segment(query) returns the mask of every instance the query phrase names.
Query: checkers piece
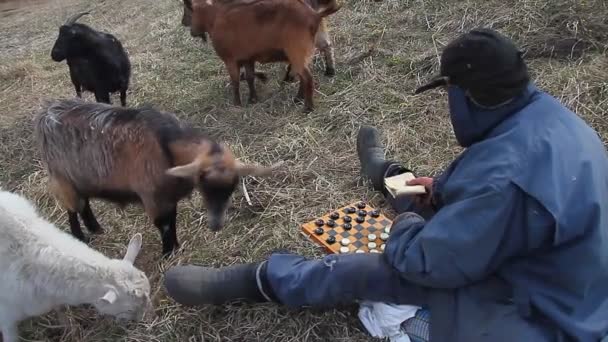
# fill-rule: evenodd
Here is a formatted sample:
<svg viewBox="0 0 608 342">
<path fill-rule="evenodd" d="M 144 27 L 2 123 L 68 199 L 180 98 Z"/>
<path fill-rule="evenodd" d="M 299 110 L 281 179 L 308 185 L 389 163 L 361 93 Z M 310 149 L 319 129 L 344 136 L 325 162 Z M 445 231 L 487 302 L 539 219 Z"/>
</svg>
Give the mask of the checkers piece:
<svg viewBox="0 0 608 342">
<path fill-rule="evenodd" d="M 382 244 L 380 247 L 380 248 L 383 252 L 385 249 L 385 244 Z"/>
<path fill-rule="evenodd" d="M 371 250 L 376 248 L 377 246 L 378 245 L 374 242 L 369 242 L 367 245 L 367 247 Z"/>
<path fill-rule="evenodd" d="M 358 215 L 363 217 L 367 215 L 367 211 L 363 209 L 361 209 L 358 211 Z"/>
<path fill-rule="evenodd" d="M 352 229 L 352 224 L 350 223 L 344 223 L 342 227 L 343 227 L 344 230 L 348 230 Z"/>
<path fill-rule="evenodd" d="M 345 210 L 347 214 L 352 214 L 356 212 L 356 208 L 353 206 L 351 206 L 345 209 Z"/>
<path fill-rule="evenodd" d="M 380 215 L 380 211 L 376 209 L 377 210 L 373 210 L 370 212 L 370 216 L 374 218 L 378 218 Z"/>
<path fill-rule="evenodd" d="M 366 203 L 362 201 L 360 203 L 359 201 L 356 205 L 357 208 L 359 209 L 363 209 L 367 207 Z"/>
<path fill-rule="evenodd" d="M 348 238 L 344 238 L 341 240 L 341 244 L 344 246 L 348 246 L 350 244 L 350 240 Z"/>
<path fill-rule="evenodd" d="M 389 236 L 390 235 L 385 232 L 381 233 L 380 236 L 381 240 L 385 241 L 388 240 Z"/>
<path fill-rule="evenodd" d="M 360 216 L 357 216 L 355 220 L 358 223 L 363 223 L 365 221 L 364 217 Z"/>
<path fill-rule="evenodd" d="M 348 253 L 350 251 L 349 247 L 343 246 L 341 247 L 340 248 L 340 253 Z"/>
<path fill-rule="evenodd" d="M 377 238 L 378 237 L 374 234 L 369 234 L 368 236 L 368 240 L 371 241 L 375 241 Z"/>
<path fill-rule="evenodd" d="M 376 249 L 372 249 L 371 248 L 370 253 L 379 253 L 381 252 Z"/>
<path fill-rule="evenodd" d="M 326 224 L 329 227 L 335 227 L 336 225 L 335 221 L 331 219 L 327 221 Z"/>
<path fill-rule="evenodd" d="M 332 212 L 334 213 L 330 214 L 330 219 L 335 220 L 339 219 L 340 216 L 338 212 Z"/>
<path fill-rule="evenodd" d="M 326 239 L 327 243 L 332 244 L 333 244 L 337 241 L 336 240 L 335 236 L 330 236 Z"/>
<path fill-rule="evenodd" d="M 358 249 L 354 252 L 357 253 L 365 253 L 365 251 L 360 249 Z"/>
<path fill-rule="evenodd" d="M 344 218 L 343 216 L 343 220 L 345 223 L 349 223 L 352 222 L 352 217 L 350 216 L 345 216 Z"/>
<path fill-rule="evenodd" d="M 391 225 L 388 225 L 388 226 L 384 228 L 384 232 L 388 234 L 390 234 L 391 229 Z"/>
<path fill-rule="evenodd" d="M 322 235 L 324 232 L 323 228 L 318 227 L 318 229 L 317 227 L 314 231 L 314 233 L 317 235 Z"/>
<path fill-rule="evenodd" d="M 326 222 L 322 219 L 318 219 L 315 221 L 315 225 L 319 226 L 320 227 L 324 225 L 325 223 Z"/>
</svg>

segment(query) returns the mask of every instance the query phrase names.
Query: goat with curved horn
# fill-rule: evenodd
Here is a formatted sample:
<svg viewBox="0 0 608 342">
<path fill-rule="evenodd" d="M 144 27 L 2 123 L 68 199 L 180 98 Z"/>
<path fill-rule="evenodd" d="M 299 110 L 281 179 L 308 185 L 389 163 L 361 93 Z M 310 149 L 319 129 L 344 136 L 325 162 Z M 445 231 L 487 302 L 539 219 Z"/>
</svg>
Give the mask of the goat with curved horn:
<svg viewBox="0 0 608 342">
<path fill-rule="evenodd" d="M 81 12 L 74 15 L 67 19 L 64 25 L 71 25 L 75 23 L 80 17 L 90 14 L 90 12 L 86 11 L 88 12 Z"/>
</svg>

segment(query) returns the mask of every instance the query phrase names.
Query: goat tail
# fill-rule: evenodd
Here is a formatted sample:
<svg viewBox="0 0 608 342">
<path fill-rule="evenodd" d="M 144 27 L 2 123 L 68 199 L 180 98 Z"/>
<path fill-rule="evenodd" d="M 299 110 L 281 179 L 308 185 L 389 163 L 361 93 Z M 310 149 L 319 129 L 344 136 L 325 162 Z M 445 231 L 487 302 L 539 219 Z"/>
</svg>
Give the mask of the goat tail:
<svg viewBox="0 0 608 342">
<path fill-rule="evenodd" d="M 338 4 L 336 0 L 331 0 L 325 7 L 322 11 L 318 12 L 318 14 L 319 18 L 323 18 L 333 14 L 339 10 L 342 6 L 342 4 Z"/>
</svg>

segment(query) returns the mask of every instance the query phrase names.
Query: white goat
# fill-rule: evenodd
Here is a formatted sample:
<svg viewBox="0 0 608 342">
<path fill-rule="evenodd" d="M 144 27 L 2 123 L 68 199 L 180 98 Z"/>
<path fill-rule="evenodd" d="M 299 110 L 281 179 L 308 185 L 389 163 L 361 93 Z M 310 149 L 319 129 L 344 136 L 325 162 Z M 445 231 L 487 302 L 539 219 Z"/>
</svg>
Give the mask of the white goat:
<svg viewBox="0 0 608 342">
<path fill-rule="evenodd" d="M 120 320 L 141 320 L 145 314 L 151 313 L 152 307 L 149 296 L 150 288 L 148 279 L 144 273 L 132 265 L 141 247 L 142 241 L 141 233 L 131 237 L 124 259 L 111 259 L 84 244 L 39 216 L 32 203 L 24 197 L 0 189 L 0 325 L 4 342 L 18 342 L 18 323 L 25 319 L 44 314 L 59 306 L 70 305 L 91 304 L 102 314 L 112 315 Z"/>
</svg>

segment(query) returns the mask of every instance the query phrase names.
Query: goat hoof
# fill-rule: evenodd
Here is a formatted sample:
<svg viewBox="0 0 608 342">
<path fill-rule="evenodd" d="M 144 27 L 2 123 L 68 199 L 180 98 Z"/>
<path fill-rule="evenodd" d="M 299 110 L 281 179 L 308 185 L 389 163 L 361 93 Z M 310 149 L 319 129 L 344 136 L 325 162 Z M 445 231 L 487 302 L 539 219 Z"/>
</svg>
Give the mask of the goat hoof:
<svg viewBox="0 0 608 342">
<path fill-rule="evenodd" d="M 91 241 L 91 237 L 87 235 L 81 235 L 83 236 L 78 236 L 77 239 L 86 244 L 89 244 Z"/>
<path fill-rule="evenodd" d="M 101 235 L 105 233 L 105 230 L 103 228 L 99 227 L 99 228 L 91 230 L 89 228 L 89 232 L 92 234 L 99 235 Z"/>
<path fill-rule="evenodd" d="M 295 97 L 294 97 L 293 101 L 297 104 L 302 104 L 304 101 L 303 97 L 297 96 Z"/>
<path fill-rule="evenodd" d="M 308 114 L 314 111 L 313 107 L 304 107 L 303 112 L 304 114 Z"/>
<path fill-rule="evenodd" d="M 336 72 L 334 68 L 327 68 L 325 72 L 325 75 L 329 77 L 331 77 L 335 76 Z"/>
<path fill-rule="evenodd" d="M 254 104 L 258 103 L 258 98 L 256 97 L 252 98 L 250 98 L 248 103 L 250 104 Z"/>
</svg>

